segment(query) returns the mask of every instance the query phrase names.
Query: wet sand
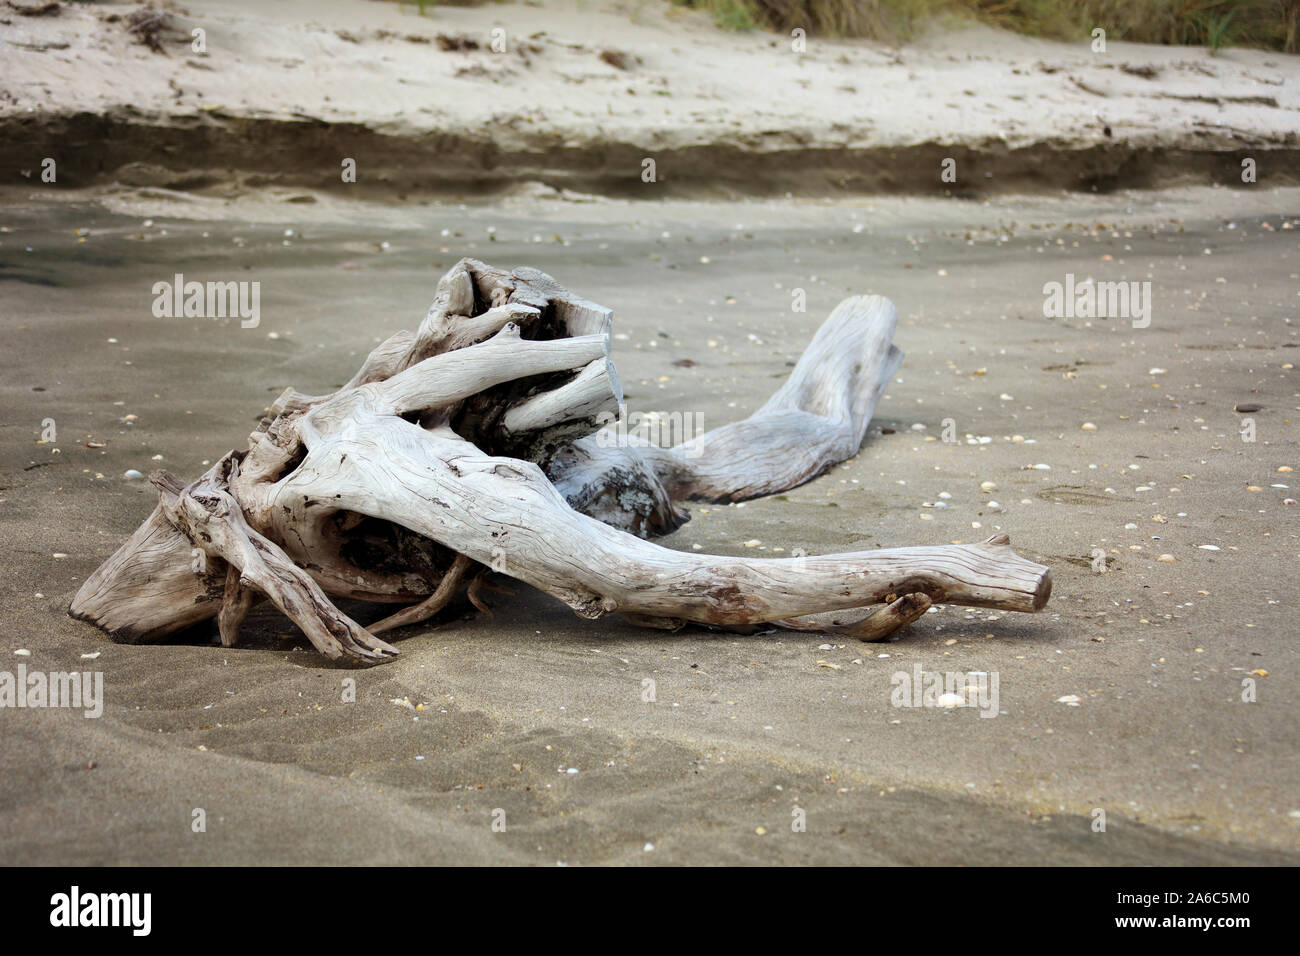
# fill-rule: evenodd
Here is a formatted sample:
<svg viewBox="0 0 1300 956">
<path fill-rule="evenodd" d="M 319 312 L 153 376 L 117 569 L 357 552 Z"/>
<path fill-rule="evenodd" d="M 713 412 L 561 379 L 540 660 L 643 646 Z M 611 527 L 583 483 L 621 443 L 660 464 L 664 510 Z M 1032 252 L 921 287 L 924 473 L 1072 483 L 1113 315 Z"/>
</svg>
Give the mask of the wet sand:
<svg viewBox="0 0 1300 956">
<path fill-rule="evenodd" d="M 1295 370 L 1300 191 L 1202 189 L 1078 198 L 702 203 L 563 202 L 522 196 L 486 204 L 294 202 L 267 192 L 230 202 L 151 191 L 8 194 L 0 221 L 1 525 L 6 543 L 0 669 L 103 670 L 106 712 L 96 721 L 66 711 L 0 710 L 0 861 L 7 863 L 608 863 L 1247 864 L 1300 862 L 1295 623 L 1297 484 L 1282 468 L 1298 467 Z M 245 438 L 269 402 L 288 384 L 313 393 L 344 381 L 375 342 L 423 317 L 439 274 L 463 255 L 542 269 L 617 313 L 615 355 L 631 409 L 699 412 L 707 428 L 744 415 L 772 392 L 826 313 L 845 295 L 878 291 L 898 304 L 904 363 L 857 458 L 791 493 L 736 506 L 691 505 L 692 520 L 663 543 L 715 553 L 768 555 L 977 540 L 1005 530 L 1019 553 L 1052 566 L 1056 589 L 1036 616 L 943 607 L 884 645 L 845 644 L 816 635 L 646 631 L 614 620 L 585 622 L 541 594 L 492 595 L 494 618 L 457 611 L 403 633 L 398 661 L 362 673 L 326 667 L 286 620 L 259 608 L 237 649 L 215 647 L 206 629 L 168 646 L 119 646 L 65 614 L 73 592 L 153 508 L 154 491 L 123 472 L 164 467 L 188 479 Z M 152 317 L 151 285 L 175 275 L 262 282 L 262 324 Z M 1042 285 L 1066 276 L 1152 281 L 1152 322 L 1044 318 Z M 997 672 L 1002 713 L 891 707 L 891 676 L 919 664 L 927 671 Z M 1257 670 L 1258 701 L 1242 702 L 1242 680 Z M 58 442 L 38 445 L 43 419 L 56 419 Z M 791 313 L 791 289 L 807 290 L 808 313 Z M 193 809 L 206 810 L 207 833 L 191 832 Z M 1240 439 L 1242 417 L 1255 419 L 1256 441 Z M 656 681 L 657 703 L 642 702 L 643 679 Z M 356 703 L 340 699 L 346 677 L 356 678 Z M 792 832 L 792 810 L 806 811 L 807 832 Z M 1106 810 L 1107 832 L 1092 832 L 1094 809 Z M 1095 548 L 1107 552 L 1107 573 L 1094 572 Z M 946 418 L 960 440 L 941 440 Z"/>
</svg>

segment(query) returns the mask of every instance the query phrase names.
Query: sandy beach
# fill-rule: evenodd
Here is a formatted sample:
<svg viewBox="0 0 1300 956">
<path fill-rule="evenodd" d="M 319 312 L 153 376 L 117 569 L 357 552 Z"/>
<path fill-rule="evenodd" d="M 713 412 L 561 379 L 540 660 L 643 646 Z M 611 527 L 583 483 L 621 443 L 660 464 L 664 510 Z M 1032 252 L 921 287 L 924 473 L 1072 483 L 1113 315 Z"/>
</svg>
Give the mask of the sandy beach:
<svg viewBox="0 0 1300 956">
<path fill-rule="evenodd" d="M 0 864 L 515 864 L 1256 865 L 1300 863 L 1296 602 L 1300 439 L 1295 365 L 1300 284 L 1300 68 L 1294 55 L 1115 44 L 1107 52 L 978 29 L 935 33 L 904 47 L 816 39 L 797 57 L 783 38 L 700 29 L 700 14 L 655 4 L 440 7 L 424 18 L 394 3 L 197 1 L 172 5 L 166 56 L 149 51 L 120 27 L 130 4 L 67 5 L 57 17 L 0 17 L 0 535 L 7 545 L 0 581 L 0 670 L 101 672 L 104 712 L 0 707 Z M 346 381 L 373 346 L 424 317 L 439 277 L 461 257 L 538 268 L 615 313 L 613 352 L 630 409 L 697 415 L 708 429 L 744 417 L 774 392 L 828 312 L 845 296 L 877 292 L 897 304 L 903 361 L 856 457 L 788 493 L 735 505 L 687 504 L 692 520 L 660 543 L 677 550 L 768 557 L 976 541 L 1007 532 L 1018 554 L 1052 568 L 1052 600 L 1037 615 L 940 606 L 884 644 L 783 631 L 646 630 L 616 617 L 590 622 L 529 587 L 488 595 L 492 617 L 463 604 L 393 636 L 402 656 L 370 671 L 333 668 L 273 607 L 256 607 L 231 649 L 206 625 L 161 645 L 121 645 L 67 614 L 75 591 L 153 509 L 158 493 L 140 476 L 162 467 L 190 481 L 247 435 L 286 386 L 321 394 Z M 260 282 L 261 323 L 154 316 L 152 287 L 175 276 Z M 895 707 L 896 676 L 917 671 L 997 674 L 995 720 L 970 707 Z M 1149 281 L 1149 321 L 1044 314 L 1046 285 Z M 206 29 L 207 54 L 186 55 L 191 27 Z M 357 182 L 339 180 L 345 157 L 357 158 Z M 1242 158 L 1257 161 L 1258 181 L 1242 182 Z M 938 175 L 947 156 L 961 172 L 954 184 Z M 383 611 L 345 604 L 365 624 Z"/>
<path fill-rule="evenodd" d="M 523 199 L 477 205 L 280 204 L 280 215 L 196 199 L 183 217 L 145 200 L 15 199 L 6 206 L 0 313 L 6 317 L 3 520 L 15 559 L 5 570 L 6 659 L 52 670 L 92 666 L 105 672 L 105 715 L 6 711 L 3 859 L 7 862 L 1288 863 L 1297 861 L 1293 590 L 1296 534 L 1286 472 L 1297 460 L 1293 386 L 1296 193 L 1196 190 L 1085 199 L 634 204 Z M 330 669 L 279 615 L 258 610 L 237 649 L 214 648 L 206 630 L 175 646 L 119 646 L 65 615 L 73 591 L 153 507 L 154 492 L 124 472 L 161 466 L 188 477 L 236 445 L 282 386 L 319 390 L 343 380 L 374 342 L 422 316 L 437 276 L 461 254 L 539 266 L 617 312 L 615 356 L 634 408 L 698 411 L 709 426 L 741 416 L 770 393 L 827 309 L 849 292 L 885 292 L 898 303 L 906 360 L 859 456 L 801 489 L 738 506 L 697 505 L 668 546 L 726 554 L 848 550 L 1009 534 L 1020 553 L 1052 567 L 1056 591 L 1037 616 L 943 608 L 883 645 L 827 643 L 820 635 L 645 631 L 612 620 L 587 623 L 535 591 L 491 598 L 495 617 L 453 613 L 404 637 L 399 661 L 363 673 Z M 249 268 L 264 282 L 263 326 L 151 317 L 152 276 Z M 1041 287 L 1052 276 L 1097 274 L 1112 253 L 1117 271 L 1154 277 L 1151 327 L 1043 317 Z M 999 672 L 1002 714 L 891 707 L 891 676 L 919 664 L 926 670 Z M 1242 442 L 1235 405 L 1256 402 L 1257 442 Z M 791 285 L 809 289 L 809 312 L 791 323 L 787 302 Z M 59 454 L 35 441 L 44 418 L 59 422 Z M 1256 703 L 1242 702 L 1242 678 L 1262 670 Z M 957 420 L 961 442 L 936 441 L 946 417 Z M 191 808 L 207 809 L 208 833 L 190 833 Z M 356 703 L 342 702 L 342 678 L 357 678 Z M 658 682 L 657 703 L 641 701 L 644 677 Z M 794 807 L 807 811 L 807 832 L 790 831 Z M 1110 818 L 1104 835 L 1089 828 L 1097 807 Z M 494 809 L 506 811 L 507 833 L 490 830 Z M 1108 573 L 1094 572 L 1093 548 L 1105 550 Z"/>
<path fill-rule="evenodd" d="M 66 186 L 106 182 L 231 193 L 247 186 L 340 188 L 340 163 L 355 158 L 359 175 L 344 191 L 354 196 L 495 192 L 525 183 L 638 198 L 881 193 L 973 194 L 1240 182 L 1241 159 L 1254 157 L 1261 184 L 1300 185 L 1299 97 L 1294 56 L 1240 48 L 1220 51 L 1114 42 L 1095 53 L 1086 37 L 1072 44 L 977 28 L 932 31 L 904 48 L 811 36 L 797 53 L 790 38 L 718 31 L 698 12 L 650 2 L 632 6 L 555 0 L 535 6 L 437 7 L 421 18 L 413 5 L 352 0 L 194 0 L 172 5 L 155 54 L 124 29 L 134 4 L 70 5 L 54 17 L 7 16 L 0 49 L 5 95 L 0 98 L 0 167 L 7 183 L 38 172 L 41 157 L 56 157 Z M 937 169 L 946 157 L 958 163 L 958 184 L 941 182 Z M 641 180 L 644 158 L 658 162 L 654 184 Z M 203 29 L 204 53 L 194 53 L 193 30 Z"/>
</svg>

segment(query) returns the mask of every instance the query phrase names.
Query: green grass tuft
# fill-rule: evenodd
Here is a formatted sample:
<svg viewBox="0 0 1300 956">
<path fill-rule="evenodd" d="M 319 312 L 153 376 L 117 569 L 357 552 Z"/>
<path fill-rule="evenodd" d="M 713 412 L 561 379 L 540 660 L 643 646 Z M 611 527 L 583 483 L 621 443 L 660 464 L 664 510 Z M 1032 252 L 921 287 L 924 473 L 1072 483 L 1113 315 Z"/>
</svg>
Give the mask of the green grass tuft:
<svg viewBox="0 0 1300 956">
<path fill-rule="evenodd" d="M 753 3 L 748 0 L 671 0 L 676 5 L 703 10 L 709 13 L 716 25 L 723 29 L 738 32 L 749 31 L 759 27 L 761 21 L 757 18 Z"/>
</svg>

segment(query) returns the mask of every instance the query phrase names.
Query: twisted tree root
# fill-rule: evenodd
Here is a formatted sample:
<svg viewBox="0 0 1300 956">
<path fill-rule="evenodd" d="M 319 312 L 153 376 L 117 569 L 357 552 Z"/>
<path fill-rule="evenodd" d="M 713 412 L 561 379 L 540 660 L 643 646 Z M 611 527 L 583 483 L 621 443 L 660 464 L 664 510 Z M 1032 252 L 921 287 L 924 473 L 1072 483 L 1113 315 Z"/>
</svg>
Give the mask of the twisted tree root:
<svg viewBox="0 0 1300 956">
<path fill-rule="evenodd" d="M 663 447 L 599 426 L 623 408 L 621 387 L 609 355 L 612 314 L 533 269 L 502 270 L 464 259 L 441 279 L 432 309 L 415 332 L 398 332 L 374 350 L 350 382 L 332 395 L 312 396 L 289 389 L 274 403 L 244 452 L 230 452 L 189 487 L 164 472 L 152 476 L 161 498 L 149 520 L 80 588 L 69 613 L 102 627 L 120 641 L 148 642 L 215 615 L 223 645 L 233 646 L 248 608 L 263 595 L 299 625 L 323 656 L 359 666 L 383 662 L 398 652 L 375 634 L 428 620 L 465 587 L 478 608 L 483 577 L 468 572 L 477 563 L 555 595 L 585 618 L 621 613 L 634 622 L 672 628 L 694 623 L 748 631 L 768 623 L 877 641 L 922 616 L 932 601 L 1035 612 L 1052 590 L 1050 571 L 1013 553 L 1005 534 L 978 545 L 903 548 L 792 559 L 735 558 L 671 551 L 645 541 L 686 521 L 676 500 L 733 501 L 792 488 L 858 452 L 877 402 L 903 357 L 891 341 L 898 316 L 889 301 L 872 295 L 846 299 L 832 312 L 783 386 L 749 418 Z M 408 605 L 365 629 L 338 610 L 328 596 Z M 881 603 L 888 605 L 854 624 L 826 623 L 808 616 Z"/>
</svg>

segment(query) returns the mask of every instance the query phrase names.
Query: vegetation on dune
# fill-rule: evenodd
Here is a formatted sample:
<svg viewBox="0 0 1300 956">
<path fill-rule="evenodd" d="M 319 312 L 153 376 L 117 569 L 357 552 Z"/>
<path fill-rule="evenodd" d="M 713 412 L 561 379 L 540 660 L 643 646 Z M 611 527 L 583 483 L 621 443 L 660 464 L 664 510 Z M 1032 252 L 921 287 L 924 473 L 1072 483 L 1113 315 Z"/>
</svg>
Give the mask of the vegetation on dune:
<svg viewBox="0 0 1300 956">
<path fill-rule="evenodd" d="M 1300 0 L 670 0 L 674 5 L 706 11 L 721 28 L 737 31 L 764 29 L 785 33 L 800 27 L 810 35 L 860 37 L 892 42 L 913 38 L 928 24 L 959 18 L 973 19 L 1012 31 L 1057 39 L 1089 38 L 1093 28 L 1102 27 L 1110 40 L 1207 47 L 1213 51 L 1230 46 L 1249 46 L 1300 53 Z M 421 14 L 436 6 L 478 6 L 494 0 L 397 0 L 401 5 L 415 8 Z"/>
<path fill-rule="evenodd" d="M 1060 39 L 1087 37 L 1096 26 L 1105 29 L 1108 39 L 1150 43 L 1205 46 L 1213 50 L 1228 46 L 1254 46 L 1300 53 L 1300 0 L 673 0 L 677 5 L 706 10 L 723 28 L 739 30 L 761 27 L 784 33 L 801 27 L 811 34 L 858 37 L 894 41 L 914 36 L 927 22 L 962 15 L 1017 32 Z"/>
</svg>

